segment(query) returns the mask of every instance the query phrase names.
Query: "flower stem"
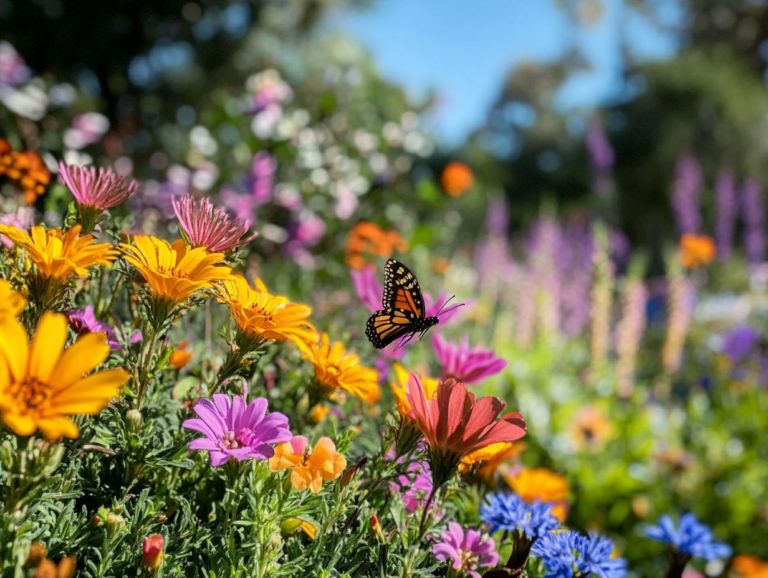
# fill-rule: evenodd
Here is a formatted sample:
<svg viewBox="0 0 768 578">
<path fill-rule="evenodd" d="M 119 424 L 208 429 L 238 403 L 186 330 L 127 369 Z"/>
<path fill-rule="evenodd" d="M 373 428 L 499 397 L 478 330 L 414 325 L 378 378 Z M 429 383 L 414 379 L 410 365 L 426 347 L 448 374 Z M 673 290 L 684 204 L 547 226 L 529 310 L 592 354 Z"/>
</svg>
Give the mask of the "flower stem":
<svg viewBox="0 0 768 578">
<path fill-rule="evenodd" d="M 438 490 L 439 490 L 440 486 L 434 483 L 433 486 L 425 503 L 420 522 L 419 526 L 418 537 L 418 541 L 422 540 L 424 536 L 426 528 L 425 527 L 428 514 Z"/>
</svg>

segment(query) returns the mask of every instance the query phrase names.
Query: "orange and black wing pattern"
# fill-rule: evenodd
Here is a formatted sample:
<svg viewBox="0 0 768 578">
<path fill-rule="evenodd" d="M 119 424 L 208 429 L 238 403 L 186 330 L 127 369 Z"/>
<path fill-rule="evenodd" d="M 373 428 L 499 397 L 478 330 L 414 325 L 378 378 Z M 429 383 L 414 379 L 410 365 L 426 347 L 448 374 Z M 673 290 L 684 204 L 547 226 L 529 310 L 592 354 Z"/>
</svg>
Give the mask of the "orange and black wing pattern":
<svg viewBox="0 0 768 578">
<path fill-rule="evenodd" d="M 412 312 L 416 318 L 423 318 L 425 313 L 424 300 L 418 282 L 413 274 L 405 265 L 394 259 L 389 259 L 385 266 L 385 272 L 383 302 L 383 308 L 387 310 L 400 309 Z"/>
<path fill-rule="evenodd" d="M 403 309 L 383 309 L 372 314 L 368 320 L 366 328 L 366 336 L 375 348 L 380 349 L 385 347 L 397 339 L 413 332 L 415 323 L 417 319 L 411 311 Z"/>
</svg>

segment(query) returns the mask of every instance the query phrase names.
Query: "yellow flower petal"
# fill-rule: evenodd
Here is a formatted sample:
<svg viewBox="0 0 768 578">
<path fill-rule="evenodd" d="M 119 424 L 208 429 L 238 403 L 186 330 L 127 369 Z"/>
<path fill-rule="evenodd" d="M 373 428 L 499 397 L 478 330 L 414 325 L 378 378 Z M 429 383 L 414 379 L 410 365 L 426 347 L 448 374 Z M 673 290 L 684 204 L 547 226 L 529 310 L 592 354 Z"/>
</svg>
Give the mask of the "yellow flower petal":
<svg viewBox="0 0 768 578">
<path fill-rule="evenodd" d="M 43 382 L 47 382 L 53 369 L 58 361 L 64 347 L 67 336 L 67 324 L 65 316 L 61 314 L 45 312 L 39 322 L 31 345 L 28 375 Z"/>
<path fill-rule="evenodd" d="M 102 363 L 107 357 L 109 353 L 109 348 L 106 337 L 103 333 L 95 332 L 80 337 L 76 343 L 66 350 L 60 358 L 56 367 L 57 385 L 60 389 L 65 389 L 84 375 Z"/>
</svg>

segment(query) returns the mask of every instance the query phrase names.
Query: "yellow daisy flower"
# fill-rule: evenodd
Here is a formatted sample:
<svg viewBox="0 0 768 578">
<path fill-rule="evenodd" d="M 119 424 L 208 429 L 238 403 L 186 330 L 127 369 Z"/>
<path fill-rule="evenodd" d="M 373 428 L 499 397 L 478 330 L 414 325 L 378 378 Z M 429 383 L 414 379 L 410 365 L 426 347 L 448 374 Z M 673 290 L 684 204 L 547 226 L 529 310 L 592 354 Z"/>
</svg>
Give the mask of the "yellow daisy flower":
<svg viewBox="0 0 768 578">
<path fill-rule="evenodd" d="M 399 413 L 403 416 L 408 416 L 412 410 L 410 403 L 407 398 L 407 386 L 412 372 L 407 371 L 401 364 L 395 363 L 393 367 L 395 375 L 395 381 L 390 384 L 391 390 L 396 402 Z M 433 398 L 437 389 L 439 383 L 438 379 L 428 377 L 424 376 L 420 376 L 424 392 L 427 399 Z"/>
<path fill-rule="evenodd" d="M 380 388 L 377 381 L 377 374 L 375 370 L 361 365 L 359 358 L 355 353 L 347 351 L 342 343 L 338 342 L 330 343 L 329 335 L 322 333 L 319 343 L 301 345 L 303 356 L 315 365 L 315 377 L 317 381 L 326 392 L 332 392 L 341 389 L 369 403 L 376 403 L 380 397 Z"/>
<path fill-rule="evenodd" d="M 463 474 L 469 473 L 474 467 L 476 475 L 482 479 L 491 479 L 499 466 L 506 461 L 516 458 L 525 449 L 526 443 L 519 441 L 513 442 L 501 442 L 492 444 L 463 457 L 459 465 L 459 471 Z"/>
<path fill-rule="evenodd" d="M 271 294 L 261 280 L 255 279 L 255 287 L 251 287 L 242 275 L 233 275 L 219 283 L 217 294 L 218 301 L 229 306 L 232 316 L 240 331 L 255 341 L 271 340 L 276 341 L 290 340 L 298 344 L 317 341 L 317 331 L 308 320 L 312 311 L 309 306 L 292 303 L 286 297 Z"/>
<path fill-rule="evenodd" d="M 151 236 L 135 235 L 133 245 L 124 243 L 120 244 L 125 260 L 133 265 L 140 274 L 147 282 L 154 296 L 174 304 L 182 302 L 198 291 L 213 287 L 213 282 L 226 278 L 230 273 L 231 267 L 218 265 L 224 258 L 224 253 L 208 253 L 204 247 L 190 249 L 186 243 L 180 239 L 171 244 L 164 240 Z"/>
<path fill-rule="evenodd" d="M 59 229 L 46 229 L 41 226 L 32 226 L 30 234 L 11 225 L 0 225 L 0 234 L 5 235 L 17 246 L 23 248 L 35 266 L 39 275 L 44 278 L 65 281 L 73 276 L 84 277 L 88 276 L 88 269 L 96 265 L 110 265 L 117 256 L 117 252 L 109 243 L 97 243 L 92 235 L 80 235 L 80 225 L 73 227 L 65 232 Z"/>
<path fill-rule="evenodd" d="M 14 319 L 25 308 L 25 300 L 23 296 L 12 289 L 11 285 L 6 281 L 0 279 L 0 323 L 2 323 L 7 319 Z"/>
<path fill-rule="evenodd" d="M 129 374 L 124 369 L 110 369 L 82 377 L 106 360 L 110 350 L 104 333 L 90 333 L 80 338 L 71 347 L 64 349 L 67 336 L 67 323 L 64 315 L 48 312 L 43 314 L 30 345 L 22 325 L 14 319 L 8 322 L 0 334 L 0 417 L 7 427 L 19 436 L 30 436 L 39 428 L 47 439 L 54 440 L 64 437 L 75 438 L 79 436 L 79 428 L 68 416 L 94 414 L 103 409 L 129 379 Z"/>
</svg>

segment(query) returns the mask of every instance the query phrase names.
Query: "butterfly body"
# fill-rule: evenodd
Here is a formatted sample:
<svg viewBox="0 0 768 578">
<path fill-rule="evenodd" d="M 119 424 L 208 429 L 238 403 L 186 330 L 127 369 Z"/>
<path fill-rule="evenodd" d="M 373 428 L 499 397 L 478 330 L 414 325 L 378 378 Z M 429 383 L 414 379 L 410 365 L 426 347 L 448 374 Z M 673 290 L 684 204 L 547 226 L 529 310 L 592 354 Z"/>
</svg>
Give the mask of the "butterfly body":
<svg viewBox="0 0 768 578">
<path fill-rule="evenodd" d="M 416 334 L 425 332 L 431 327 L 439 323 L 438 316 L 426 316 L 423 297 L 418 282 L 413 274 L 405 265 L 394 259 L 389 259 L 385 266 L 385 276 L 384 291 L 382 303 L 383 309 L 374 312 L 368 320 L 366 327 L 366 335 L 374 347 L 380 349 L 385 347 L 399 338 L 410 339 Z"/>
</svg>

